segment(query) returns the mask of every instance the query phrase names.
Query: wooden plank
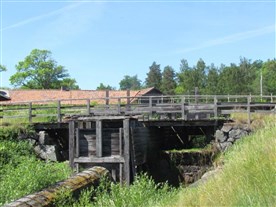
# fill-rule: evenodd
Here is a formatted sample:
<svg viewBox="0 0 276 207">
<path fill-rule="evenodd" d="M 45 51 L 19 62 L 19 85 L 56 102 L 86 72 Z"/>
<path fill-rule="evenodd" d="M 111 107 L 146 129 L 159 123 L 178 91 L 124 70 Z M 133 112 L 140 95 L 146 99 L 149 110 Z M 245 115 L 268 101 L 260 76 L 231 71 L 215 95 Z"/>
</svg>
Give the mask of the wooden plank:
<svg viewBox="0 0 276 207">
<path fill-rule="evenodd" d="M 87 115 L 90 115 L 90 99 L 87 99 L 86 109 L 87 111 Z"/>
<path fill-rule="evenodd" d="M 59 101 L 57 101 L 57 120 L 59 123 L 62 122 L 61 108 L 61 102 Z"/>
<path fill-rule="evenodd" d="M 74 121 L 70 121 L 69 124 L 69 163 L 71 168 L 74 168 L 74 164 L 75 152 L 75 123 Z"/>
<path fill-rule="evenodd" d="M 76 130 L 76 152 L 75 157 L 77 157 L 77 159 L 80 155 L 80 142 L 79 144 L 80 140 L 80 136 L 79 138 L 80 134 L 79 129 L 78 127 Z M 76 165 L 76 170 L 78 174 L 79 171 L 79 164 L 78 163 L 74 164 Z"/>
<path fill-rule="evenodd" d="M 103 155 L 103 151 L 102 147 L 103 149 L 102 142 L 102 120 L 97 120 L 96 123 L 96 153 L 97 157 L 102 157 Z"/>
<path fill-rule="evenodd" d="M 109 90 L 106 90 L 106 103 L 105 103 L 108 107 L 109 103 Z"/>
<path fill-rule="evenodd" d="M 130 185 L 130 155 L 129 148 L 130 150 L 129 135 L 130 131 L 129 127 L 130 127 L 129 123 L 130 121 L 129 119 L 125 119 L 123 122 L 124 132 L 124 161 L 125 159 L 124 168 L 124 179 L 126 184 L 129 185 Z"/>
<path fill-rule="evenodd" d="M 32 120 L 32 104 L 30 101 L 29 106 L 29 110 L 28 108 L 29 112 L 28 110 L 29 117 L 29 121 L 31 124 Z"/>
<path fill-rule="evenodd" d="M 122 137 L 123 139 L 123 128 L 119 128 L 119 155 L 122 156 L 123 154 L 123 142 L 121 141 L 123 141 Z M 123 183 L 123 165 L 121 162 L 119 165 L 119 179 L 121 186 Z"/>
<path fill-rule="evenodd" d="M 111 156 L 109 157 L 83 157 L 75 158 L 74 161 L 78 163 L 124 163 L 125 161 L 123 157 L 119 156 Z"/>
</svg>

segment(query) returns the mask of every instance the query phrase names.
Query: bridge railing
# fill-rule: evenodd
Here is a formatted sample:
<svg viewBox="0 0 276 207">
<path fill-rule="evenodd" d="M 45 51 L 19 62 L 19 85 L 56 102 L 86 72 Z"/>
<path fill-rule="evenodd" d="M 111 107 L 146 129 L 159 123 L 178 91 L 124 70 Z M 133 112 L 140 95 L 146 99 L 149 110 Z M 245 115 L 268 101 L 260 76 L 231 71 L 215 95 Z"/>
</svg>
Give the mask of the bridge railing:
<svg viewBox="0 0 276 207">
<path fill-rule="evenodd" d="M 276 96 L 259 96 L 227 95 L 172 95 L 168 96 L 134 96 L 97 98 L 85 99 L 69 99 L 53 100 L 22 102 L 0 102 L 0 123 L 9 122 L 62 122 L 67 116 L 78 115 L 103 115 L 108 116 L 125 114 L 126 115 L 144 115 L 150 118 L 169 118 L 186 120 L 189 119 L 200 119 L 199 115 L 205 113 L 207 118 L 217 117 L 226 115 L 232 112 L 246 112 L 248 113 L 266 111 L 268 112 L 275 108 Z"/>
</svg>

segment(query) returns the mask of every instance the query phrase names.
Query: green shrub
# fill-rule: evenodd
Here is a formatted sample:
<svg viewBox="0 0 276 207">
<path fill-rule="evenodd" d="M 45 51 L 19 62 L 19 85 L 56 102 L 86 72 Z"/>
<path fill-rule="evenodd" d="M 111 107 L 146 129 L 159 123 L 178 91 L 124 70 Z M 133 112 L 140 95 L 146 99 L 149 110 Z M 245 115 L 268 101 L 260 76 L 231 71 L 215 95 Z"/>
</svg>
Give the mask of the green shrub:
<svg viewBox="0 0 276 207">
<path fill-rule="evenodd" d="M 27 141 L 5 140 L 0 140 L 0 206 L 13 200 L 24 196 L 28 194 L 33 193 L 52 184 L 56 182 L 64 179 L 68 177 L 71 173 L 68 164 L 64 163 L 47 163 L 43 161 L 37 159 L 33 150 L 32 146 Z"/>
<path fill-rule="evenodd" d="M 33 128 L 29 125 L 28 124 L 24 124 L 16 125 L 18 124 L 14 124 L 12 125 L 4 126 L 0 126 L 0 141 L 3 140 L 17 140 L 20 134 L 27 134 L 32 135 L 34 132 Z"/>
</svg>

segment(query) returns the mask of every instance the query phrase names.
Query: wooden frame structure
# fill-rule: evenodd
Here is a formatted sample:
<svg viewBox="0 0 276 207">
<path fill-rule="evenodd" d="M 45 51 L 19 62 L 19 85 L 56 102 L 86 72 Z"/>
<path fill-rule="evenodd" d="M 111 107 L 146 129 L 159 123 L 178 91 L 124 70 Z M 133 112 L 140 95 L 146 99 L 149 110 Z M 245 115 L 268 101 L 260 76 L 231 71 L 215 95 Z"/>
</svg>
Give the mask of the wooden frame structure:
<svg viewBox="0 0 276 207">
<path fill-rule="evenodd" d="M 111 171 L 113 179 L 130 184 L 131 180 L 130 164 L 130 138 L 131 140 L 130 131 L 130 125 L 133 120 L 125 117 L 89 117 L 79 120 L 73 120 L 69 121 L 69 162 L 71 167 L 79 171 L 80 167 L 84 167 L 96 165 L 101 165 L 107 168 Z M 116 128 L 111 128 L 113 123 Z M 87 143 L 82 143 L 87 140 Z"/>
</svg>

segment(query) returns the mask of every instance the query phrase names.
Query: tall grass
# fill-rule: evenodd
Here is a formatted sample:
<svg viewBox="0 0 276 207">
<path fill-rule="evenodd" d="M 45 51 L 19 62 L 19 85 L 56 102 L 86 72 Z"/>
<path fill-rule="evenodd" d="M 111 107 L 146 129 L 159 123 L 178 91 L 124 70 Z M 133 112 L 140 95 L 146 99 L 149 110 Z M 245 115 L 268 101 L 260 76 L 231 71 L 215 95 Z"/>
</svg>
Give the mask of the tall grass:
<svg viewBox="0 0 276 207">
<path fill-rule="evenodd" d="M 13 200 L 35 192 L 52 184 L 56 182 L 64 179 L 68 177 L 71 173 L 71 171 L 66 163 L 47 163 L 43 161 L 37 159 L 32 146 L 27 141 L 17 140 L 18 134 L 24 130 L 28 130 L 23 127 L 9 126 L 11 127 L 1 127 L 0 130 L 0 206 Z"/>
<path fill-rule="evenodd" d="M 276 136 L 276 126 L 275 121 L 265 124 L 265 127 L 259 130 L 253 135 L 247 137 L 241 140 L 237 143 L 225 154 L 223 170 L 212 179 L 210 179 L 206 184 L 197 186 L 199 187 L 182 189 L 177 200 L 173 206 L 275 206 L 276 200 Z"/>
<path fill-rule="evenodd" d="M 129 186 L 124 185 L 122 186 L 118 183 L 112 183 L 105 179 L 102 180 L 98 188 L 93 188 L 82 191 L 79 199 L 75 200 L 70 192 L 66 191 L 66 190 L 60 194 L 58 199 L 55 200 L 54 205 L 60 207 L 83 207 L 87 206 L 96 207 L 131 207 L 154 206 L 164 206 L 169 205 L 169 202 L 174 198 L 176 194 L 176 190 L 170 187 L 166 184 L 155 184 L 153 180 L 143 173 L 142 175 L 137 176 L 133 184 Z"/>
</svg>

